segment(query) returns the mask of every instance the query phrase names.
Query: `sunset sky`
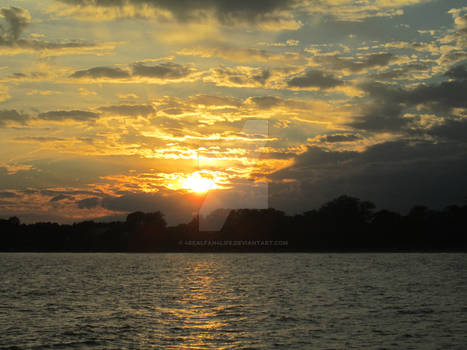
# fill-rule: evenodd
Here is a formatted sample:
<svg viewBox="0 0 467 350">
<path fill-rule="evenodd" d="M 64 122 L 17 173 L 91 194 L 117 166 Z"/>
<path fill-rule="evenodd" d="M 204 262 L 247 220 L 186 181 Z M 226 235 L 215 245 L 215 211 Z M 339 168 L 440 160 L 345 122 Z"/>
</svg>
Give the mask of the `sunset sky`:
<svg viewBox="0 0 467 350">
<path fill-rule="evenodd" d="M 416 203 L 436 208 L 461 202 L 467 195 L 467 8 L 462 0 L 248 0 L 1 0 L 0 13 L 0 217 L 18 216 L 23 222 L 52 221 L 71 223 L 87 219 L 116 220 L 133 211 L 163 211 L 170 225 L 191 220 L 208 192 L 209 209 L 270 206 L 292 214 L 312 209 L 344 193 L 374 202 L 379 207 L 405 212 Z"/>
</svg>

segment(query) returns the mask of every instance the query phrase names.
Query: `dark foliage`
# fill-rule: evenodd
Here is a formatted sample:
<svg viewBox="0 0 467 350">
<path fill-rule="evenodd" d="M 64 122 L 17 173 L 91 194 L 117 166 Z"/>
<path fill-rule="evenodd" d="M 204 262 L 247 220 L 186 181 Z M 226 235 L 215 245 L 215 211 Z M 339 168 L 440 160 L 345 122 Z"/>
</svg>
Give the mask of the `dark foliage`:
<svg viewBox="0 0 467 350">
<path fill-rule="evenodd" d="M 293 216 L 287 216 L 284 212 L 273 209 L 242 209 L 227 211 L 223 209 L 201 220 L 215 220 L 219 227 L 219 218 L 225 219 L 222 229 L 215 231 L 199 231 L 199 218 L 195 217 L 191 222 L 168 228 L 161 212 L 146 213 L 136 212 L 129 214 L 125 222 L 99 223 L 87 221 L 70 225 L 61 225 L 54 223 L 21 224 L 19 219 L 15 217 L 0 221 L 0 251 L 170 251 L 353 251 L 467 251 L 467 203 L 460 205 L 451 205 L 440 211 L 431 210 L 422 206 L 414 206 L 406 216 L 387 210 L 376 211 L 373 203 L 343 195 L 325 204 L 321 208 Z M 287 243 L 276 245 L 269 243 L 278 241 Z M 217 244 L 216 242 L 233 242 L 226 244 Z M 266 244 L 257 243 L 265 241 L 270 242 Z M 243 244 L 237 242 L 248 242 Z"/>
</svg>

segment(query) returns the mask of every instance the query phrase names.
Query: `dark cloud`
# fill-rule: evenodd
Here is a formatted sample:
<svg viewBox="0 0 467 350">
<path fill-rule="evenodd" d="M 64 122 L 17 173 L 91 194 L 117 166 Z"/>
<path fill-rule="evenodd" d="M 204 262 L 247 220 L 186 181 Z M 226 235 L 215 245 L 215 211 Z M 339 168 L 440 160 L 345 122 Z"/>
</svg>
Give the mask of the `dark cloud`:
<svg viewBox="0 0 467 350">
<path fill-rule="evenodd" d="M 24 189 L 26 190 L 22 190 L 21 192 L 27 195 L 30 195 L 39 193 L 39 191 L 34 189 Z"/>
<path fill-rule="evenodd" d="M 15 46 L 35 50 L 53 50 L 79 48 L 88 48 L 97 47 L 97 45 L 93 43 L 82 42 L 78 41 L 64 42 L 52 42 L 34 39 L 22 39 L 21 37 L 25 30 L 31 22 L 31 18 L 28 10 L 21 8 L 12 6 L 8 8 L 0 8 L 0 18 L 3 18 L 5 23 L 0 25 L 0 46 Z"/>
<path fill-rule="evenodd" d="M 375 67 L 386 66 L 397 57 L 390 53 L 376 53 L 374 54 L 370 54 L 358 60 L 355 60 L 351 58 L 345 58 L 338 55 L 327 56 L 318 56 L 313 58 L 314 61 L 323 65 L 326 67 L 337 70 L 347 69 L 353 72 L 359 72 L 363 70 Z"/>
<path fill-rule="evenodd" d="M 97 197 L 89 197 L 91 198 L 87 198 L 77 201 L 77 204 L 78 208 L 83 209 L 91 209 L 96 207 L 100 205 L 101 199 Z"/>
<path fill-rule="evenodd" d="M 117 0 L 113 1 L 105 0 L 59 0 L 66 3 L 82 6 L 90 5 L 98 7 L 113 7 L 118 8 L 129 4 L 137 6 L 150 6 L 159 9 L 168 11 L 178 20 L 182 22 L 195 21 L 205 21 L 211 13 L 220 23 L 227 25 L 232 25 L 236 23 L 247 23 L 254 24 L 261 23 L 265 21 L 275 21 L 279 22 L 283 17 L 278 11 L 290 10 L 297 4 L 304 1 L 294 0 L 256 0 L 254 1 L 242 0 L 233 1 L 229 0 L 179 0 L 175 1 L 171 0 Z"/>
<path fill-rule="evenodd" d="M 381 101 L 381 103 L 376 102 L 365 109 L 365 114 L 356 118 L 353 122 L 349 123 L 350 126 L 357 129 L 376 132 L 394 132 L 402 130 L 409 125 L 410 121 L 409 119 L 403 117 L 402 112 L 404 109 L 402 103 L 392 103 L 389 101 Z"/>
<path fill-rule="evenodd" d="M 331 143 L 348 142 L 352 142 L 357 141 L 362 139 L 362 137 L 358 135 L 350 134 L 336 134 L 332 135 L 327 135 L 321 138 L 321 141 L 323 141 L 327 143 Z"/>
<path fill-rule="evenodd" d="M 92 112 L 88 111 L 76 110 L 67 111 L 61 110 L 56 111 L 51 111 L 37 114 L 39 119 L 55 121 L 70 120 L 81 121 L 85 121 L 94 120 L 98 118 L 99 114 Z"/>
<path fill-rule="evenodd" d="M 460 142 L 467 142 L 467 120 L 447 120 L 442 124 L 434 127 L 427 131 L 427 133 L 438 138 Z"/>
<path fill-rule="evenodd" d="M 114 79 L 127 78 L 131 75 L 126 71 L 119 68 L 109 67 L 95 67 L 86 70 L 82 70 L 74 72 L 70 77 L 73 78 L 107 78 Z"/>
<path fill-rule="evenodd" d="M 450 51 L 448 52 L 442 56 L 442 61 L 447 64 L 452 63 L 454 63 L 467 59 L 467 52 L 465 51 Z"/>
<path fill-rule="evenodd" d="M 73 200 L 74 198 L 74 197 L 62 194 L 60 194 L 56 196 L 51 198 L 49 202 L 58 202 L 64 200 Z"/>
<path fill-rule="evenodd" d="M 258 82 L 263 85 L 264 85 L 271 76 L 271 74 L 270 70 L 266 69 L 263 69 L 260 74 L 253 75 L 252 78 L 254 80 Z"/>
<path fill-rule="evenodd" d="M 167 63 L 162 63 L 157 65 L 149 66 L 142 63 L 136 63 L 132 65 L 133 75 L 135 76 L 156 78 L 163 79 L 179 79 L 187 76 L 192 73 L 193 69 L 187 66 L 177 64 L 170 62 Z"/>
<path fill-rule="evenodd" d="M 361 63 L 357 62 L 355 63 L 354 67 L 358 67 L 359 69 L 362 67 L 366 68 L 371 67 L 380 66 L 384 66 L 388 64 L 395 58 L 393 54 L 389 53 L 378 53 L 376 54 L 371 54 L 367 56 L 363 59 Z"/>
<path fill-rule="evenodd" d="M 35 50 L 58 50 L 63 49 L 86 48 L 99 48 L 99 45 L 95 43 L 91 43 L 79 41 L 61 42 L 51 42 L 39 40 L 28 40 L 22 39 L 17 41 L 17 45 L 21 47 L 28 48 Z"/>
<path fill-rule="evenodd" d="M 467 108 L 467 100 L 465 92 L 467 89 L 467 80 L 456 80 L 454 81 L 446 81 L 439 84 L 429 85 L 420 85 L 413 90 L 409 90 L 405 98 L 408 104 L 423 104 L 426 108 L 435 112 L 440 112 L 449 113 L 454 108 Z"/>
<path fill-rule="evenodd" d="M 148 65 L 138 62 L 131 65 L 131 72 L 117 67 L 107 67 L 103 66 L 99 67 L 94 67 L 89 69 L 76 71 L 69 77 L 77 79 L 84 78 L 97 79 L 101 78 L 108 79 L 122 79 L 134 77 L 138 77 L 155 78 L 163 80 L 174 80 L 183 78 L 188 76 L 195 70 L 187 65 L 176 64 L 171 62 L 154 65 Z"/>
<path fill-rule="evenodd" d="M 20 80 L 25 79 L 33 79 L 31 80 L 40 79 L 46 77 L 47 77 L 47 73 L 41 72 L 32 72 L 28 73 L 16 72 L 8 76 L 8 79 L 16 79 Z"/>
<path fill-rule="evenodd" d="M 14 192 L 6 191 L 0 191 L 0 198 L 16 198 L 20 197 L 19 195 Z"/>
<path fill-rule="evenodd" d="M 451 118 L 451 114 L 454 108 L 467 108 L 467 100 L 465 97 L 465 91 L 467 91 L 467 80 L 453 80 L 430 85 L 426 84 L 421 84 L 413 88 L 405 88 L 379 83 L 367 83 L 360 86 L 366 92 L 368 96 L 373 102 L 363 108 L 364 112 L 353 121 L 349 125 L 355 128 L 370 131 L 402 131 L 411 124 L 411 120 L 403 115 L 410 111 L 415 112 L 422 111 L 436 114 L 440 114 L 442 118 Z"/>
<path fill-rule="evenodd" d="M 262 78 L 264 73 L 264 69 L 256 68 L 249 70 L 244 71 L 236 67 L 232 67 L 220 66 L 222 67 L 213 68 L 211 71 L 212 74 L 204 81 L 210 81 L 214 83 L 219 86 L 251 87 L 256 87 L 265 85 L 266 81 Z"/>
<path fill-rule="evenodd" d="M 19 112 L 15 110 L 0 110 L 0 127 L 5 127 L 7 123 L 7 122 L 11 122 L 24 125 L 28 121 L 30 117 L 26 114 Z"/>
<path fill-rule="evenodd" d="M 279 105 L 282 104 L 282 99 L 279 98 L 274 96 L 259 96 L 255 97 L 252 97 L 248 99 L 253 102 L 258 108 L 263 109 L 268 109 Z"/>
<path fill-rule="evenodd" d="M 125 193 L 120 196 L 108 196 L 103 198 L 102 203 L 102 207 L 106 209 L 118 212 L 131 212 L 138 211 L 149 212 L 160 211 L 164 213 L 169 224 L 176 224 L 188 221 L 192 219 L 198 207 L 195 200 L 188 194 L 183 194 L 172 191 L 166 191 L 162 190 L 155 193 Z"/>
<path fill-rule="evenodd" d="M 294 165 L 291 169 L 295 170 L 300 169 L 306 169 L 310 167 L 310 165 L 317 164 L 315 165 L 326 166 L 332 164 L 339 164 L 347 161 L 358 156 L 358 152 L 346 151 L 339 152 L 335 152 L 324 150 L 318 147 L 309 147 L 306 152 L 296 157 Z"/>
<path fill-rule="evenodd" d="M 363 162 L 367 162 L 373 164 L 380 164 L 388 167 L 393 166 L 402 168 L 412 162 L 416 163 L 423 162 L 434 162 L 438 161 L 449 160 L 452 156 L 461 158 L 463 154 L 467 151 L 466 145 L 448 142 L 439 143 L 435 143 L 431 141 L 419 141 L 407 139 L 403 140 L 390 141 L 377 144 L 370 147 L 363 152 L 357 153 L 358 157 L 357 159 Z"/>
<path fill-rule="evenodd" d="M 30 16 L 28 11 L 24 9 L 12 6 L 8 8 L 0 8 L 0 14 L 3 18 L 7 24 L 6 28 L 0 25 L 0 43 L 7 43 L 16 42 L 25 29 L 30 23 Z"/>
<path fill-rule="evenodd" d="M 279 171 L 271 176 L 274 181 L 270 188 L 271 197 L 270 202 L 271 206 L 281 209 L 301 211 L 318 207 L 323 203 L 342 194 L 347 194 L 375 202 L 379 208 L 387 208 L 400 211 L 407 211 L 412 205 L 419 204 L 437 208 L 462 201 L 467 194 L 467 144 L 450 142 L 442 143 L 435 143 L 424 141 L 416 142 L 409 140 L 401 140 L 375 145 L 362 152 L 349 152 L 325 151 L 317 147 L 310 147 L 307 152 L 297 157 L 294 165 Z M 292 179 L 296 181 L 281 182 L 282 179 Z"/>
<path fill-rule="evenodd" d="M 150 105 L 119 105 L 117 106 L 111 106 L 103 107 L 99 108 L 100 111 L 122 116 L 145 116 L 150 115 L 155 113 L 155 109 Z"/>
<path fill-rule="evenodd" d="M 301 88 L 312 87 L 316 87 L 322 89 L 326 89 L 338 86 L 344 83 L 333 75 L 319 70 L 308 70 L 305 74 L 301 76 L 295 77 L 287 81 L 287 85 L 290 87 Z"/>
<path fill-rule="evenodd" d="M 78 190 L 70 190 L 64 191 L 52 189 L 44 189 L 39 191 L 38 191 L 41 195 L 48 196 L 54 196 L 52 197 L 59 196 L 63 196 L 72 197 L 75 195 L 80 195 L 95 196 L 98 191 Z M 37 193 L 37 191 L 35 192 L 30 192 L 30 194 Z M 27 192 L 25 191 L 21 191 L 25 193 Z"/>
<path fill-rule="evenodd" d="M 445 74 L 447 77 L 458 80 L 466 80 L 467 78 L 467 69 L 465 65 L 459 65 L 449 69 Z"/>
</svg>

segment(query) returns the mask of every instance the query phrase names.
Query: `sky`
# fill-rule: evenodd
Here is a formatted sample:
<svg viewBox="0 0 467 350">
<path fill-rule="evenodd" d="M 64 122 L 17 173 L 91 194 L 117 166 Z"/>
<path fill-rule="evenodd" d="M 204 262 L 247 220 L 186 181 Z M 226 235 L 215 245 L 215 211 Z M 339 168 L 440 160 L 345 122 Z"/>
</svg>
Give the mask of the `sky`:
<svg viewBox="0 0 467 350">
<path fill-rule="evenodd" d="M 404 213 L 416 204 L 437 208 L 464 201 L 467 195 L 467 11 L 464 0 L 431 0 L 235 0 L 2 0 L 0 7 L 0 217 L 18 216 L 22 222 L 53 221 L 67 224 L 84 220 L 117 220 L 134 211 L 162 211 L 170 225 L 189 221 L 200 209 L 204 214 L 217 208 L 259 208 L 272 207 L 293 214 L 311 210 L 343 193 L 374 202 L 376 206 Z"/>
</svg>

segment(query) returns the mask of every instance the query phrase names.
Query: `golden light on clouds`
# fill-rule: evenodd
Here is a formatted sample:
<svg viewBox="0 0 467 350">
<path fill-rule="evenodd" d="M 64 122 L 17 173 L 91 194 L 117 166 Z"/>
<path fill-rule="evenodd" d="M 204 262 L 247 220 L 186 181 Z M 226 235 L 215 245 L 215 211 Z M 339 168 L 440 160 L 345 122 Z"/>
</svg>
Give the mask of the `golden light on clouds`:
<svg viewBox="0 0 467 350">
<path fill-rule="evenodd" d="M 240 193 L 245 183 L 261 180 L 271 184 L 284 183 L 278 177 L 290 178 L 289 184 L 316 183 L 333 163 L 325 158 L 341 159 L 346 154 L 364 154 L 380 144 L 430 142 L 463 142 L 467 106 L 464 102 L 467 78 L 466 8 L 459 8 L 458 1 L 402 0 L 329 1 L 283 0 L 251 2 L 220 0 L 194 2 L 178 1 L 4 0 L 0 8 L 0 203 L 7 202 L 8 213 L 15 215 L 14 203 L 24 203 L 21 212 L 26 212 L 31 192 L 46 208 L 67 207 L 60 212 L 68 218 L 89 215 L 91 210 L 108 215 L 136 210 L 157 210 L 163 198 L 210 195 L 221 197 L 230 191 Z M 437 23 L 420 23 L 419 12 L 438 18 Z M 57 199 L 44 192 L 55 188 L 67 193 Z M 315 189 L 313 193 L 330 193 L 340 186 L 330 184 L 331 190 Z M 37 205 L 30 204 L 30 212 L 38 212 Z M 87 196 L 97 199 L 79 204 Z M 68 194 L 81 189 L 85 194 Z"/>
</svg>

